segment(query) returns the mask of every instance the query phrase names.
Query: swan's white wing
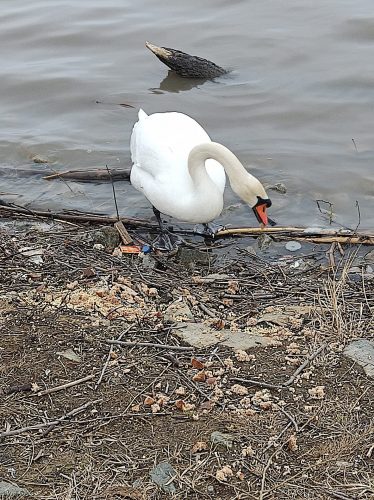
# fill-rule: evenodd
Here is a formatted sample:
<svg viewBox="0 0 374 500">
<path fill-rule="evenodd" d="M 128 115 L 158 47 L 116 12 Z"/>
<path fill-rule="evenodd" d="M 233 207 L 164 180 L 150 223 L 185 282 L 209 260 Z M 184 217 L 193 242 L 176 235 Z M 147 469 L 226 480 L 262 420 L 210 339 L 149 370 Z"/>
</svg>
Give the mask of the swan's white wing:
<svg viewBox="0 0 374 500">
<path fill-rule="evenodd" d="M 140 109 L 139 120 L 134 126 L 131 138 L 131 155 L 134 166 L 154 177 L 164 176 L 173 177 L 177 176 L 181 182 L 186 182 L 189 177 L 188 166 L 188 155 L 192 148 L 199 144 L 212 141 L 209 136 L 199 123 L 187 115 L 175 112 L 163 113 L 156 113 L 149 116 Z M 214 160 L 208 160 L 206 164 L 208 172 L 213 181 L 223 189 L 225 184 L 225 175 L 222 167 Z"/>
<path fill-rule="evenodd" d="M 210 141 L 210 138 L 203 128 L 194 120 L 186 115 L 174 112 L 168 113 L 157 113 L 147 116 L 144 112 L 139 116 L 139 120 L 134 126 L 131 138 L 131 154 L 133 163 L 155 176 L 166 171 L 170 174 L 176 169 L 180 172 L 182 170 L 186 170 L 187 166 L 188 155 L 191 149 L 198 144 Z"/>
</svg>

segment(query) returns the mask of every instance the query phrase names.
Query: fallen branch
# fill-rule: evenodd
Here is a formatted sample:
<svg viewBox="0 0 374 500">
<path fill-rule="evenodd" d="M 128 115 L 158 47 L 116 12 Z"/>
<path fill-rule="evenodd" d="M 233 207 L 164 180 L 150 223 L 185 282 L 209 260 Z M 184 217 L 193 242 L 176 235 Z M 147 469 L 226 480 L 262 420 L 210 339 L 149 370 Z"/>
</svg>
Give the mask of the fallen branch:
<svg viewBox="0 0 374 500">
<path fill-rule="evenodd" d="M 107 169 L 98 168 L 100 169 L 88 170 L 72 170 L 61 172 L 57 172 L 43 177 L 44 180 L 52 180 L 56 179 L 71 180 L 75 180 L 81 182 L 106 181 L 110 181 L 129 180 L 130 176 L 130 170 L 120 169 L 109 169 L 109 173 Z"/>
<path fill-rule="evenodd" d="M 72 387 L 92 379 L 96 376 L 92 374 L 85 377 L 65 384 L 48 389 L 35 393 L 36 396 L 40 396 L 53 393 L 67 388 Z"/>
<path fill-rule="evenodd" d="M 106 360 L 103 366 L 102 370 L 98 379 L 95 386 L 95 390 L 97 390 L 103 378 L 105 372 L 108 366 L 113 353 L 112 347 L 110 347 Z M 118 342 L 120 341 L 123 336 L 129 332 L 132 327 L 132 325 L 130 325 L 127 329 L 122 332 L 116 340 Z"/>
<path fill-rule="evenodd" d="M 0 438 L 12 436 L 21 434 L 29 431 L 41 429 L 45 427 L 53 427 L 59 424 L 65 420 L 74 416 L 83 411 L 88 407 L 97 403 L 101 401 L 100 399 L 94 401 L 90 401 L 79 407 L 74 409 L 68 413 L 57 419 L 53 421 L 22 428 L 12 430 L 4 432 L 0 434 Z"/>
<path fill-rule="evenodd" d="M 91 215 L 48 211 L 42 211 L 22 208 L 13 206 L 3 205 L 0 204 L 0 216 L 19 215 L 26 215 L 28 216 L 45 218 L 57 220 L 70 221 L 76 222 L 98 224 L 113 224 L 119 221 L 116 217 L 112 217 L 90 214 Z M 121 217 L 121 221 L 125 224 L 134 226 L 158 229 L 158 224 L 143 220 L 144 219 L 129 218 Z"/>
<path fill-rule="evenodd" d="M 262 234 L 266 234 L 273 235 L 280 238 L 290 238 L 309 241 L 317 243 L 331 243 L 335 242 L 339 243 L 360 244 L 374 245 L 374 234 L 368 234 L 358 233 L 348 230 L 338 230 L 319 228 L 278 227 L 259 228 L 240 227 L 236 228 L 231 228 L 218 231 L 215 236 L 217 238 L 232 235 L 239 235 L 258 236 Z"/>
<path fill-rule="evenodd" d="M 216 233 L 215 240 L 222 237 L 243 235 L 257 237 L 263 234 L 268 234 L 281 239 L 293 239 L 309 241 L 317 243 L 340 243 L 370 245 L 374 245 L 374 233 L 363 234 L 348 230 L 336 230 L 320 228 L 276 227 L 268 227 L 263 229 L 258 227 L 251 228 L 247 227 L 238 227 L 236 228 L 224 229 Z M 80 223 L 103 224 L 109 224 L 113 225 L 117 222 L 119 218 L 99 215 L 63 212 L 44 211 L 28 209 L 16 206 L 13 204 L 5 205 L 0 203 L 0 216 L 7 217 L 11 215 L 24 215 Z M 158 230 L 158 224 L 143 219 L 123 217 L 119 217 L 124 225 L 136 227 L 141 227 Z M 200 235 L 191 229 L 175 229 L 175 233 L 190 234 Z"/>
<path fill-rule="evenodd" d="M 152 347 L 156 348 L 173 350 L 182 351 L 192 351 L 195 349 L 192 347 L 176 346 L 174 345 L 145 342 L 127 341 L 109 340 L 105 343 L 111 344 L 127 346 L 146 347 Z"/>
<path fill-rule="evenodd" d="M 313 353 L 307 357 L 305 361 L 299 366 L 291 376 L 282 386 L 287 387 L 291 385 L 299 374 L 307 367 L 309 363 L 313 360 L 327 347 L 327 343 L 324 343 Z"/>
</svg>

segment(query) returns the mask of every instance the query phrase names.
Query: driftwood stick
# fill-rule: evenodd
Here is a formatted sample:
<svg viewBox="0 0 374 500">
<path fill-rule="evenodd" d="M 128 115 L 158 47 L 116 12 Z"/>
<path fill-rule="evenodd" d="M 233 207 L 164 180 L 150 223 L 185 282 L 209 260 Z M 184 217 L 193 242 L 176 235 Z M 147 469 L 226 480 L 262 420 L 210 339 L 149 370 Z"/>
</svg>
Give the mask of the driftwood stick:
<svg viewBox="0 0 374 500">
<path fill-rule="evenodd" d="M 240 235 L 257 236 L 263 234 L 273 235 L 280 238 L 291 238 L 301 240 L 305 240 L 318 243 L 334 243 L 366 244 L 370 245 L 374 245 L 374 235 L 371 231 L 369 234 L 357 233 L 353 231 L 345 230 L 345 232 L 321 228 L 309 228 L 287 227 L 268 227 L 263 229 L 258 227 L 253 228 L 247 227 L 239 227 L 220 230 L 215 234 L 215 238 L 233 235 Z"/>
<path fill-rule="evenodd" d="M 260 387 L 272 389 L 280 389 L 284 388 L 284 386 L 280 384 L 278 385 L 265 382 L 258 380 L 247 379 L 235 377 L 233 377 L 229 379 L 236 382 L 241 382 L 246 383 L 250 385 L 258 386 Z"/>
<path fill-rule="evenodd" d="M 7 216 L 11 214 L 18 215 L 18 214 L 59 220 L 87 223 L 100 224 L 113 224 L 119 220 L 114 217 L 96 215 L 70 214 L 70 213 L 34 210 L 11 206 L 4 205 L 0 205 L 0 215 Z M 144 227 L 158 229 L 158 225 L 154 223 L 146 221 L 142 219 L 130 218 L 121 217 L 121 221 L 125 224 L 141 227 Z"/>
<path fill-rule="evenodd" d="M 277 238 L 305 240 L 317 243 L 340 243 L 370 245 L 374 245 L 374 234 L 371 232 L 366 234 L 362 233 L 357 233 L 348 230 L 343 232 L 319 228 L 278 227 L 258 228 L 239 227 L 219 231 L 215 236 L 215 238 L 230 236 L 246 235 L 255 237 L 264 234 L 270 234 Z M 118 218 L 91 214 L 80 214 L 61 212 L 43 211 L 28 209 L 12 205 L 5 205 L 0 203 L 0 216 L 23 215 L 66 221 L 97 224 L 114 224 L 118 222 Z M 141 227 L 158 230 L 158 224 L 142 219 L 122 217 L 120 219 L 125 225 L 137 227 Z M 198 234 L 190 229 L 175 229 L 174 233 L 193 234 Z"/>
<path fill-rule="evenodd" d="M 100 399 L 94 401 L 90 401 L 79 407 L 72 410 L 66 414 L 53 421 L 47 422 L 41 424 L 37 424 L 32 426 L 16 429 L 4 432 L 0 434 L 0 438 L 12 436 L 21 434 L 28 431 L 37 430 L 46 427 L 53 427 L 57 425 L 67 419 L 70 418 L 83 411 L 88 407 L 97 403 L 101 401 Z"/>
<path fill-rule="evenodd" d="M 43 177 L 44 180 L 64 179 L 65 180 L 76 180 L 81 182 L 104 181 L 108 181 L 129 180 L 130 176 L 130 170 L 122 169 L 110 169 L 108 174 L 107 169 L 99 168 L 92 170 L 72 170 L 61 172 L 57 172 Z"/>
<path fill-rule="evenodd" d="M 162 344 L 146 342 L 127 341 L 109 340 L 105 343 L 127 346 L 146 347 L 152 347 L 162 349 L 166 349 L 180 351 L 192 351 L 195 349 L 192 347 L 178 346 L 166 344 Z"/>
<path fill-rule="evenodd" d="M 130 244 L 134 241 L 133 240 L 127 231 L 121 220 L 120 220 L 114 224 L 114 226 L 120 235 L 120 236 L 122 240 L 125 245 Z"/>
<path fill-rule="evenodd" d="M 70 387 L 72 387 L 85 382 L 94 378 L 96 376 L 92 374 L 77 380 L 58 386 L 35 393 L 36 396 L 40 396 L 60 391 Z"/>
</svg>

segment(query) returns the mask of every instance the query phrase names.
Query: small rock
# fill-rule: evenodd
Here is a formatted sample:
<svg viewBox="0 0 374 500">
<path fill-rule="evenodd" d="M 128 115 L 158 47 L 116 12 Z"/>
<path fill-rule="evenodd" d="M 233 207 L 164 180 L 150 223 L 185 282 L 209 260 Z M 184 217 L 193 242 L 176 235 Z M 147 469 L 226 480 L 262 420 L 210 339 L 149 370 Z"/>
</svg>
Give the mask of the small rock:
<svg viewBox="0 0 374 500">
<path fill-rule="evenodd" d="M 268 186 L 267 187 L 266 189 L 271 190 L 277 191 L 278 192 L 282 194 L 286 194 L 287 193 L 287 189 L 285 185 L 282 183 L 276 183 L 276 184 Z"/>
<path fill-rule="evenodd" d="M 93 277 L 96 276 L 96 272 L 93 268 L 89 267 L 82 269 L 82 275 L 87 278 Z"/>
<path fill-rule="evenodd" d="M 234 332 L 228 329 L 223 329 L 218 331 L 202 323 L 178 323 L 178 329 L 173 330 L 173 334 L 174 334 L 190 345 L 199 348 L 207 347 L 218 344 L 234 348 L 236 350 L 246 350 L 255 347 L 274 345 L 273 340 L 269 337 L 264 336 L 260 334 L 253 334 L 240 331 Z M 185 328 L 180 328 L 181 326 L 185 326 Z"/>
<path fill-rule="evenodd" d="M 286 306 L 278 308 L 275 308 L 271 306 L 269 308 L 265 308 L 261 316 L 256 319 L 258 323 L 264 322 L 273 323 L 279 326 L 285 326 L 290 325 L 293 319 L 302 318 L 308 315 L 312 310 L 311 306 L 294 305 L 296 306 Z"/>
<path fill-rule="evenodd" d="M 285 246 L 287 250 L 293 252 L 301 249 L 301 244 L 299 242 L 295 241 L 289 241 Z"/>
<path fill-rule="evenodd" d="M 5 500 L 7 498 L 18 498 L 24 496 L 30 496 L 30 494 L 28 490 L 24 488 L 22 488 L 14 484 L 8 483 L 4 481 L 0 481 L 0 498 Z"/>
<path fill-rule="evenodd" d="M 82 241 L 94 247 L 97 244 L 99 244 L 108 251 L 112 252 L 121 242 L 120 236 L 118 232 L 114 227 L 109 226 L 105 226 L 100 228 L 92 230 L 82 235 L 81 233 L 79 236 L 79 241 Z"/>
<path fill-rule="evenodd" d="M 36 154 L 37 155 L 33 155 L 31 159 L 32 159 L 33 162 L 39 164 L 50 163 L 50 161 L 46 158 Z"/>
<path fill-rule="evenodd" d="M 156 261 L 152 256 L 151 254 L 147 253 L 141 253 L 139 255 L 141 259 L 143 269 L 154 269 L 156 265 Z"/>
<path fill-rule="evenodd" d="M 57 352 L 56 354 L 65 358 L 73 362 L 80 363 L 81 361 L 81 357 L 77 354 L 70 348 L 69 348 L 64 351 Z"/>
<path fill-rule="evenodd" d="M 365 273 L 368 274 L 373 274 L 374 271 L 372 266 L 368 265 L 365 268 Z"/>
<path fill-rule="evenodd" d="M 212 261 L 212 255 L 209 254 L 209 252 L 201 252 L 201 251 L 185 247 L 180 247 L 178 252 L 177 259 L 181 264 L 189 268 L 193 268 L 197 265 L 209 265 Z"/>
<path fill-rule="evenodd" d="M 355 267 L 351 267 L 348 271 L 348 273 L 355 274 L 362 272 L 360 271 L 362 270 L 358 267 L 354 266 Z"/>
<path fill-rule="evenodd" d="M 201 276 L 193 277 L 193 281 L 200 284 L 205 283 L 213 283 L 217 281 L 226 281 L 230 279 L 230 276 L 226 274 L 218 273 L 213 273 L 202 277 Z"/>
<path fill-rule="evenodd" d="M 261 251 L 265 251 L 267 249 L 272 245 L 273 241 L 273 240 L 269 235 L 265 234 L 261 234 L 256 240 L 257 246 Z"/>
<path fill-rule="evenodd" d="M 184 302 L 174 302 L 168 306 L 164 313 L 164 321 L 171 322 L 171 323 L 181 321 L 193 321 L 194 317 L 188 305 Z"/>
<path fill-rule="evenodd" d="M 227 433 L 223 433 L 219 431 L 213 431 L 211 434 L 211 442 L 216 445 L 219 446 L 223 446 L 227 448 L 232 448 L 233 444 L 233 443 L 235 439 L 233 435 Z"/>
<path fill-rule="evenodd" d="M 250 245 L 245 248 L 245 250 L 248 254 L 253 256 L 257 256 L 256 250 L 255 250 L 254 246 Z"/>
<path fill-rule="evenodd" d="M 365 262 L 372 264 L 374 264 L 374 250 L 369 251 L 364 257 Z"/>
<path fill-rule="evenodd" d="M 176 493 L 176 488 L 174 483 L 172 480 L 176 477 L 177 473 L 169 463 L 165 461 L 158 464 L 151 470 L 150 474 L 152 481 L 156 484 L 167 493 L 172 494 Z"/>
<path fill-rule="evenodd" d="M 96 243 L 93 245 L 93 249 L 96 250 L 103 251 L 105 249 L 104 245 L 103 245 L 99 243 Z"/>
<path fill-rule="evenodd" d="M 374 340 L 360 339 L 351 342 L 347 345 L 343 351 L 343 354 L 362 366 L 366 374 L 370 377 L 374 377 Z"/>
<path fill-rule="evenodd" d="M 43 248 L 24 247 L 19 249 L 19 253 L 24 256 L 28 257 L 29 261 L 30 261 L 38 265 L 39 265 L 43 264 L 43 260 L 42 256 L 44 252 Z"/>
</svg>

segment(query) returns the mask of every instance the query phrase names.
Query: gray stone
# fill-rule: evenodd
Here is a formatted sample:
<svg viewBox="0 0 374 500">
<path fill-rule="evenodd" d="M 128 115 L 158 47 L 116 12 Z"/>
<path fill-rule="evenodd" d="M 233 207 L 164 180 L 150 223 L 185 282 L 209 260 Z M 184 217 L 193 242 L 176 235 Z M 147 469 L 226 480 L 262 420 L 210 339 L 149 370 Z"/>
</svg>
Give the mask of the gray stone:
<svg viewBox="0 0 374 500">
<path fill-rule="evenodd" d="M 216 445 L 221 446 L 223 446 L 227 448 L 232 448 L 233 442 L 235 439 L 233 435 L 227 433 L 223 433 L 219 431 L 213 431 L 211 434 L 211 442 Z"/>
<path fill-rule="evenodd" d="M 144 254 L 140 253 L 139 255 L 142 260 L 142 268 L 145 269 L 154 269 L 156 264 L 156 260 L 153 258 L 151 254 Z"/>
<path fill-rule="evenodd" d="M 189 307 L 185 302 L 180 301 L 178 302 L 174 302 L 168 306 L 164 313 L 164 321 L 170 322 L 193 321 L 194 317 Z"/>
<path fill-rule="evenodd" d="M 76 238 L 80 241 L 86 242 L 92 246 L 96 244 L 100 244 L 104 246 L 108 250 L 112 250 L 118 246 L 121 242 L 120 236 L 118 232 L 114 227 L 108 226 L 103 227 L 99 228 L 80 235 Z"/>
<path fill-rule="evenodd" d="M 301 249 L 301 244 L 299 242 L 295 241 L 289 241 L 285 246 L 287 250 L 293 252 Z"/>
<path fill-rule="evenodd" d="M 199 283 L 211 283 L 219 281 L 226 281 L 232 278 L 227 274 L 217 273 L 213 273 L 202 277 L 198 277 Z"/>
<path fill-rule="evenodd" d="M 0 481 L 0 498 L 17 498 L 21 497 L 30 496 L 30 494 L 28 490 L 24 488 L 22 488 L 14 484 L 8 483 L 4 481 Z"/>
<path fill-rule="evenodd" d="M 56 353 L 56 354 L 65 358 L 71 361 L 76 363 L 80 363 L 82 360 L 80 356 L 73 351 L 73 349 L 69 348 L 64 351 L 60 351 Z"/>
<path fill-rule="evenodd" d="M 365 262 L 367 263 L 374 264 L 374 250 L 369 251 L 364 257 Z"/>
<path fill-rule="evenodd" d="M 362 366 L 366 374 L 370 377 L 374 377 L 374 340 L 360 339 L 351 342 L 344 348 L 343 354 L 351 359 L 361 366 Z"/>
<path fill-rule="evenodd" d="M 277 308 L 272 307 L 264 309 L 260 317 L 258 317 L 257 322 L 259 323 L 263 322 L 275 324 L 279 326 L 286 326 L 290 325 L 291 321 L 295 318 L 305 317 L 310 314 L 312 310 L 312 306 L 304 305 L 292 305 L 290 306 L 285 306 Z"/>
<path fill-rule="evenodd" d="M 245 249 L 248 254 L 253 256 L 257 256 L 256 250 L 255 250 L 254 246 L 250 245 L 249 247 L 248 245 Z"/>
<path fill-rule="evenodd" d="M 180 263 L 188 268 L 193 268 L 197 265 L 207 265 L 213 261 L 211 260 L 215 260 L 215 256 L 212 255 L 208 252 L 202 252 L 198 250 L 182 246 L 180 247 L 176 258 Z"/>
<path fill-rule="evenodd" d="M 360 267 L 353 266 L 355 267 L 351 267 L 348 271 L 349 273 L 354 274 L 360 273 L 361 271 Z"/>
<path fill-rule="evenodd" d="M 32 161 L 35 163 L 39 164 L 50 163 L 50 160 L 47 158 L 43 157 L 40 155 L 37 154 L 32 156 Z"/>
<path fill-rule="evenodd" d="M 273 239 L 269 236 L 266 234 L 262 234 L 256 239 L 257 247 L 262 251 L 263 251 L 267 249 L 272 245 L 273 241 Z"/>
<path fill-rule="evenodd" d="M 271 338 L 258 334 L 244 333 L 246 332 L 238 331 L 232 332 L 231 330 L 225 329 L 217 331 L 202 323 L 181 323 L 177 325 L 178 329 L 173 330 L 174 334 L 190 345 L 199 348 L 203 348 L 218 344 L 221 344 L 235 349 L 236 350 L 244 350 L 256 347 L 263 346 L 273 345 L 273 342 Z M 182 326 L 185 328 L 180 328 Z"/>
<path fill-rule="evenodd" d="M 273 190 L 278 192 L 282 194 L 286 194 L 287 193 L 287 189 L 285 185 L 282 183 L 276 183 L 276 184 L 268 186 L 267 187 L 266 189 L 269 190 Z"/>
<path fill-rule="evenodd" d="M 151 470 L 150 474 L 152 481 L 165 491 L 166 493 L 173 494 L 176 492 L 176 488 L 172 480 L 176 477 L 177 473 L 169 463 L 165 461 L 158 464 Z"/>
</svg>

